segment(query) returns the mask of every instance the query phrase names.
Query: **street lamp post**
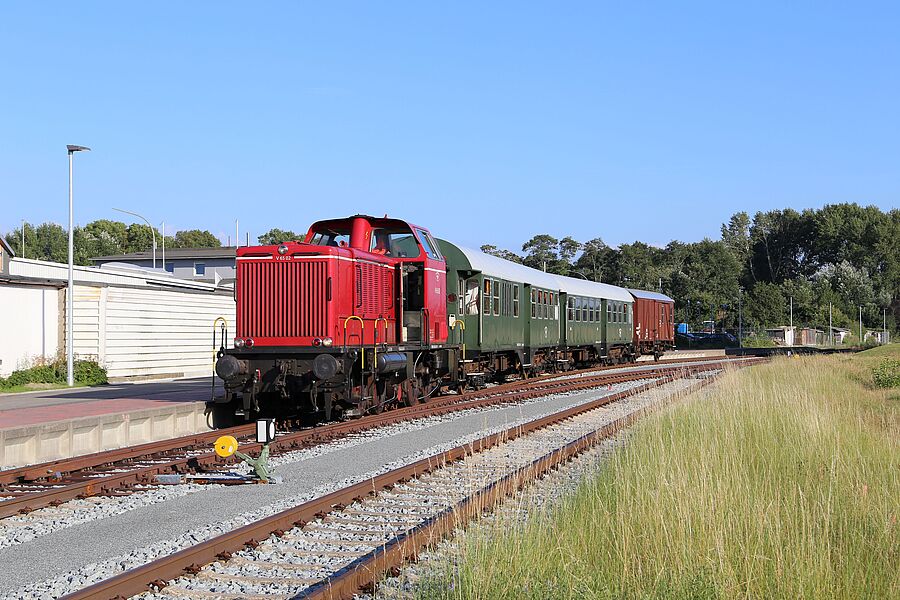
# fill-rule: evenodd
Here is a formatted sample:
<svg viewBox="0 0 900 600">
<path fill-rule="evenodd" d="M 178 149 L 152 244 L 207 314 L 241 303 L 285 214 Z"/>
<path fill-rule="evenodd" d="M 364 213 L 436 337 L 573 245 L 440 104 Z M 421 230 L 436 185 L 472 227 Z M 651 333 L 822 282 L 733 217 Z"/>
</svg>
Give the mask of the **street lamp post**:
<svg viewBox="0 0 900 600">
<path fill-rule="evenodd" d="M 74 257 L 73 214 L 73 157 L 75 152 L 90 151 L 90 148 L 76 145 L 67 145 L 67 150 L 69 162 L 69 206 L 68 251 L 68 274 L 67 297 L 67 314 L 66 318 L 67 332 L 66 336 L 67 358 L 67 385 L 70 387 L 74 386 L 74 344 L 73 335 L 74 329 L 73 325 L 74 311 L 74 271 L 73 267 Z"/>
<path fill-rule="evenodd" d="M 117 208 L 113 208 L 112 210 L 135 216 L 143 220 L 147 224 L 151 231 L 152 239 L 152 265 L 155 270 L 156 267 L 156 247 L 157 249 L 155 234 L 155 230 L 147 218 L 137 213 Z"/>
</svg>

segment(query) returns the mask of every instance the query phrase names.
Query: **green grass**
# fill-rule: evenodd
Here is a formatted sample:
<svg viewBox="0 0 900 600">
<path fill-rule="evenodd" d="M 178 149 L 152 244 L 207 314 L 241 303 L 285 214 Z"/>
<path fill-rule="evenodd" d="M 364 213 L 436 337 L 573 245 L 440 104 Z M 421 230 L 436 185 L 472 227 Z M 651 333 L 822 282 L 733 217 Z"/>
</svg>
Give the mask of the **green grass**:
<svg viewBox="0 0 900 600">
<path fill-rule="evenodd" d="M 900 598 L 900 402 L 895 391 L 876 389 L 871 383 L 871 364 L 900 353 L 896 345 L 849 357 L 845 355 L 782 359 L 758 367 L 730 373 L 705 393 L 643 420 L 601 470 L 550 512 L 537 515 L 523 525 L 503 522 L 476 528 L 461 541 L 459 562 L 426 578 L 417 593 L 426 598 Z"/>
<path fill-rule="evenodd" d="M 48 390 L 65 389 L 69 387 L 67 384 L 25 384 L 22 385 L 0 388 L 0 397 L 4 394 L 30 392 Z M 77 382 L 73 387 L 87 387 L 92 384 Z"/>
</svg>

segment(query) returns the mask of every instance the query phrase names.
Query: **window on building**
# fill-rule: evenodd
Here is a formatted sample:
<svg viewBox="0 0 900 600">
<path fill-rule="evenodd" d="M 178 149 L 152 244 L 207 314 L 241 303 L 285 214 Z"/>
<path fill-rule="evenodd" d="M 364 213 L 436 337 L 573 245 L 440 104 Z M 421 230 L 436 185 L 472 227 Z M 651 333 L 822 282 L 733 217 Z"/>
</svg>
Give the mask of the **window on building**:
<svg viewBox="0 0 900 600">
<path fill-rule="evenodd" d="M 195 276 L 201 276 L 206 274 L 206 267 L 205 263 L 194 263 L 194 272 Z"/>
<path fill-rule="evenodd" d="M 174 273 L 174 262 L 166 262 L 164 267 L 165 271 L 170 273 Z"/>
</svg>

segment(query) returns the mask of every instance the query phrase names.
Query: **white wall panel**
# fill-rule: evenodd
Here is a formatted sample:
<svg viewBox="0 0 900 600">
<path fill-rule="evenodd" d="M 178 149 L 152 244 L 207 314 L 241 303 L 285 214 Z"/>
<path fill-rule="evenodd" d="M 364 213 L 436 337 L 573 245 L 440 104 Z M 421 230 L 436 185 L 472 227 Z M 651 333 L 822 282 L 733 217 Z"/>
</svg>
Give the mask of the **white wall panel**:
<svg viewBox="0 0 900 600">
<path fill-rule="evenodd" d="M 53 360 L 59 351 L 60 293 L 55 287 L 2 285 L 0 289 L 0 362 L 0 376 L 7 376 L 14 370 L 31 366 L 38 359 Z"/>
</svg>

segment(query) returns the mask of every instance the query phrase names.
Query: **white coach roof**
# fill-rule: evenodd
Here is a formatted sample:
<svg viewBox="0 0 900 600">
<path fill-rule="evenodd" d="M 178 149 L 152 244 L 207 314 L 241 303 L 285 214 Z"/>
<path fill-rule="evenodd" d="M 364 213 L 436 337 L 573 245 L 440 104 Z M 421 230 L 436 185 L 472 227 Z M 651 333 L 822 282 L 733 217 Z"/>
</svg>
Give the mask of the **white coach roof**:
<svg viewBox="0 0 900 600">
<path fill-rule="evenodd" d="M 608 284 L 600 283 L 587 280 L 557 275 L 556 277 L 559 281 L 559 289 L 563 292 L 580 296 L 598 297 L 600 298 L 631 303 L 633 299 L 626 289 Z"/>
<path fill-rule="evenodd" d="M 526 283 L 549 290 L 557 290 L 574 295 L 600 298 L 633 303 L 633 299 L 625 288 L 590 281 L 547 273 L 521 264 L 510 261 L 473 249 L 453 244 L 467 259 L 473 270 L 479 271 L 486 275 L 499 277 L 510 281 Z"/>
<path fill-rule="evenodd" d="M 645 290 L 631 289 L 627 289 L 635 298 L 653 300 L 663 301 L 668 302 L 675 302 L 672 298 L 660 293 Z"/>
<path fill-rule="evenodd" d="M 473 270 L 480 271 L 485 274 L 502 278 L 510 281 L 526 283 L 550 290 L 558 290 L 557 276 L 541 271 L 476 250 L 456 245 L 469 262 Z"/>
</svg>

